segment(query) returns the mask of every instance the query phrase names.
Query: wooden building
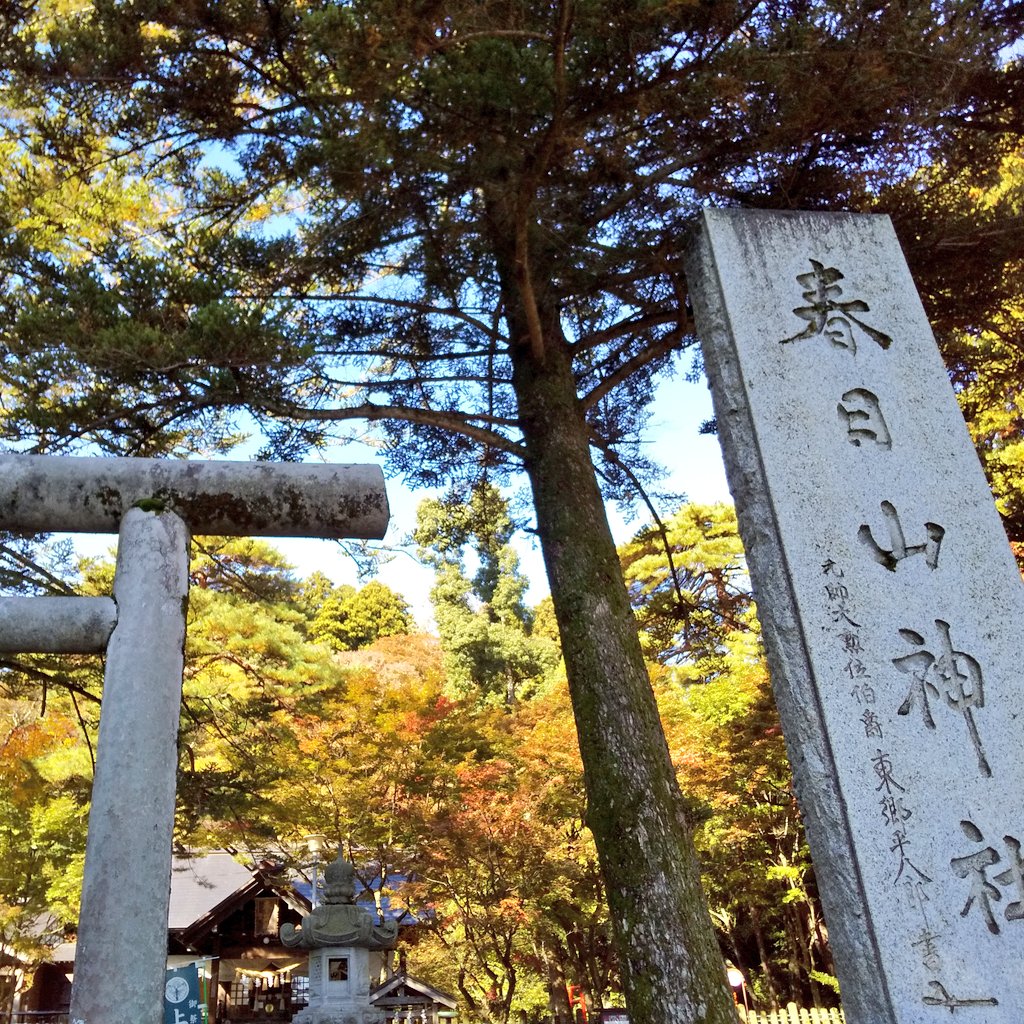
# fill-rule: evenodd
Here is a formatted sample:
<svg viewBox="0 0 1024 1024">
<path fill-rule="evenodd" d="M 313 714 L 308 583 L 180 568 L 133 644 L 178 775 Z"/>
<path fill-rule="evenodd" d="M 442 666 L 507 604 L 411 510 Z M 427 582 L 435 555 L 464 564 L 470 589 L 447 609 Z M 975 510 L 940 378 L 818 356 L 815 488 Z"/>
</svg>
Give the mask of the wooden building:
<svg viewBox="0 0 1024 1024">
<path fill-rule="evenodd" d="M 275 1024 L 289 1021 L 306 1003 L 308 986 L 307 955 L 303 950 L 285 948 L 278 937 L 281 924 L 296 923 L 311 909 L 309 884 L 292 878 L 278 866 L 267 862 L 248 869 L 227 853 L 217 852 L 173 859 L 168 934 L 168 967 L 199 961 L 209 989 L 210 1024 L 257 1020 Z M 455 999 L 408 975 L 396 962 L 392 953 L 378 952 L 371 967 L 381 982 L 371 993 L 371 1001 L 387 1011 L 389 1021 L 433 1023 L 454 1017 Z M 61 1020 L 69 1005 L 75 946 L 67 942 L 54 951 L 51 961 L 37 970 L 31 987 L 14 997 L 12 1021 Z M 399 915 L 400 926 L 414 926 L 411 917 Z"/>
</svg>

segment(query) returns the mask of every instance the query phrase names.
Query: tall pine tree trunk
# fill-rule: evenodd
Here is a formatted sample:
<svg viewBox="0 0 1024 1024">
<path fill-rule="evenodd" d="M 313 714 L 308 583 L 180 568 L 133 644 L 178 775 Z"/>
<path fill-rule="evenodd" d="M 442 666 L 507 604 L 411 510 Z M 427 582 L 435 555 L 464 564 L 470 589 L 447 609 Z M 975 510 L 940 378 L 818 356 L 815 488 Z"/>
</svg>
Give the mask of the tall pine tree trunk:
<svg viewBox="0 0 1024 1024">
<path fill-rule="evenodd" d="M 513 334 L 513 374 L 541 543 L 558 623 L 584 766 L 588 802 L 587 823 L 594 834 L 623 964 L 623 978 L 632 1024 L 735 1024 L 735 1013 L 699 879 L 698 866 L 620 568 L 590 456 L 587 429 L 570 364 L 571 357 L 554 310 L 531 317 L 507 309 Z"/>
</svg>

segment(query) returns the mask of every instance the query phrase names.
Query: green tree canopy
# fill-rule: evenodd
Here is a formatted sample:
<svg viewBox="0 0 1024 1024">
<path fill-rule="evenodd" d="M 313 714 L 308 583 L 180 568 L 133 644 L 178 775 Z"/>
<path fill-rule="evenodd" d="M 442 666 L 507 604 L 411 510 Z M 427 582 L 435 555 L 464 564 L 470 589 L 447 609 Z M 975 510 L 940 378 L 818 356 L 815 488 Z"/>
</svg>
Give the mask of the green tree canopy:
<svg viewBox="0 0 1024 1024">
<path fill-rule="evenodd" d="M 999 313 L 982 326 L 960 330 L 948 339 L 945 352 L 955 389 L 1019 563 L 1024 568 L 1024 355 L 1020 343 L 1024 321 L 1024 254 L 1020 253 L 1005 265 L 1000 281 L 1007 297 Z M 968 178 L 961 183 L 966 202 L 986 215 L 994 209 L 1003 210 L 1020 220 L 1024 215 L 1024 155 L 1019 150 L 1006 155 L 998 175 L 983 186 L 971 185 Z"/>
<path fill-rule="evenodd" d="M 53 706 L 47 716 L 40 717 L 38 705 L 0 696 L 0 858 L 4 867 L 0 875 L 0 943 L 29 965 L 43 961 L 48 948 L 61 941 L 76 922 L 84 854 L 87 801 L 82 799 L 91 779 L 90 757 L 84 745 L 74 743 L 78 726 L 74 719 Z"/>
<path fill-rule="evenodd" d="M 619 550 L 646 656 L 663 663 L 687 662 L 703 679 L 714 675 L 730 635 L 751 625 L 753 617 L 743 549 L 738 534 L 735 511 L 729 504 L 703 505 L 687 503 L 662 524 L 647 526 Z"/>
<path fill-rule="evenodd" d="M 702 868 L 702 875 L 720 942 L 762 1005 L 832 1003 L 835 995 L 820 984 L 832 980 L 833 968 L 807 845 L 792 785 L 791 771 L 772 693 L 734 509 L 730 505 L 686 503 L 662 523 L 645 527 L 620 550 L 647 657 L 657 663 L 651 674 L 673 762 L 687 796 Z"/>
<path fill-rule="evenodd" d="M 421 558 L 435 570 L 435 583 L 430 596 L 444 652 L 447 681 L 459 693 L 498 699 L 510 707 L 519 697 L 530 696 L 559 658 L 556 646 L 549 637 L 532 634 L 532 616 L 523 601 L 529 583 L 519 570 L 519 558 L 511 544 L 513 525 L 508 513 L 508 504 L 494 485 L 484 480 L 473 487 L 467 501 L 454 491 L 442 499 L 428 499 L 419 504 L 414 538 Z M 475 562 L 475 572 L 469 577 L 469 560 Z"/>
<path fill-rule="evenodd" d="M 318 607 L 309 624 L 308 634 L 312 640 L 325 643 L 336 650 L 353 650 L 370 645 L 379 638 L 412 632 L 413 624 L 408 605 L 402 597 L 383 583 L 373 580 L 358 589 L 347 585 L 334 588 Z"/>
</svg>

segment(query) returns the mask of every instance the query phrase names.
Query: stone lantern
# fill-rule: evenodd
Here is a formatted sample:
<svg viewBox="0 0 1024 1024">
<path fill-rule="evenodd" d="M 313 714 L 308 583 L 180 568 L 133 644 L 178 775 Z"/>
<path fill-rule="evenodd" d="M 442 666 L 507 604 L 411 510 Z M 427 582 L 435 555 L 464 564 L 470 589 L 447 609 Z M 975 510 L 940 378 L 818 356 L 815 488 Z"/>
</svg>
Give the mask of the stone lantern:
<svg viewBox="0 0 1024 1024">
<path fill-rule="evenodd" d="M 323 902 L 304 917 L 298 926 L 284 924 L 279 932 L 284 946 L 309 950 L 309 1004 L 292 1019 L 297 1024 L 384 1024 L 384 1012 L 370 1006 L 371 969 L 370 952 L 394 949 L 398 936 L 398 924 L 392 920 L 378 923 L 372 913 L 354 903 L 354 868 L 339 855 L 324 871 Z"/>
</svg>

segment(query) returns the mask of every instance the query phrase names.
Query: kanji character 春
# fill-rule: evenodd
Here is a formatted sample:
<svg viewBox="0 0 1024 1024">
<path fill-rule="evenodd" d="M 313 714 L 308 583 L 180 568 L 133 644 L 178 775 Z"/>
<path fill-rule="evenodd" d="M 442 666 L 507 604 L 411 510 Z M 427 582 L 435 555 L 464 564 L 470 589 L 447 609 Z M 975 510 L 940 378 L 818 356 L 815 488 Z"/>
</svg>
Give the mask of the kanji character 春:
<svg viewBox="0 0 1024 1024">
<path fill-rule="evenodd" d="M 810 258 L 812 272 L 797 275 L 797 280 L 803 289 L 802 296 L 810 305 L 793 308 L 793 312 L 808 323 L 804 330 L 793 336 L 783 339 L 783 343 L 807 339 L 823 335 L 836 347 L 848 349 L 854 355 L 856 351 L 856 344 L 850 323 L 854 323 L 884 350 L 893 343 L 890 337 L 866 324 L 853 314 L 869 312 L 869 306 L 861 300 L 839 301 L 842 291 L 837 282 L 844 279 L 844 275 L 835 267 L 826 267 L 819 261 Z"/>
</svg>

